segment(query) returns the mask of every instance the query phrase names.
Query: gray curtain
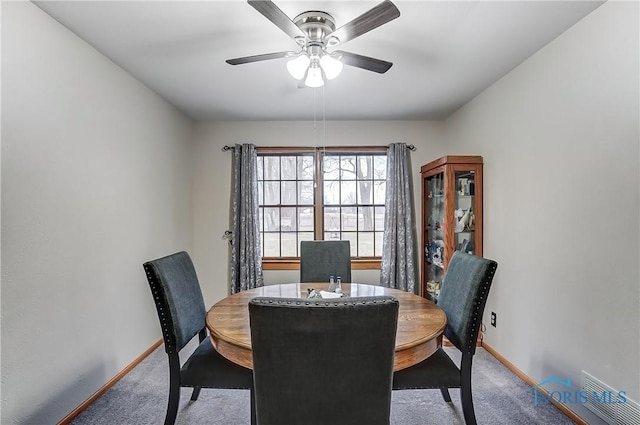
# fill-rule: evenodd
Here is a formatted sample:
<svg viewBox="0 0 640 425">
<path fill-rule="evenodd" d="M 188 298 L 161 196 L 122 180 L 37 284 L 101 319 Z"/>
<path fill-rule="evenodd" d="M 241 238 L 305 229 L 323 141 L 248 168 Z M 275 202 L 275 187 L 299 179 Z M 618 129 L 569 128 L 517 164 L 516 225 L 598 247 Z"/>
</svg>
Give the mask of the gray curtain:
<svg viewBox="0 0 640 425">
<path fill-rule="evenodd" d="M 255 146 L 251 144 L 236 144 L 234 151 L 234 187 L 232 212 L 233 218 L 231 264 L 231 294 L 244 290 L 263 286 L 263 277 L 259 230 L 257 174 L 257 155 Z"/>
<path fill-rule="evenodd" d="M 404 290 L 408 292 L 417 293 L 419 288 L 417 281 L 416 235 L 413 204 L 411 175 L 410 170 L 409 148 L 403 143 L 394 143 L 389 145 L 387 152 L 387 171 L 385 209 L 385 227 L 383 239 L 380 283 L 384 286 Z"/>
</svg>

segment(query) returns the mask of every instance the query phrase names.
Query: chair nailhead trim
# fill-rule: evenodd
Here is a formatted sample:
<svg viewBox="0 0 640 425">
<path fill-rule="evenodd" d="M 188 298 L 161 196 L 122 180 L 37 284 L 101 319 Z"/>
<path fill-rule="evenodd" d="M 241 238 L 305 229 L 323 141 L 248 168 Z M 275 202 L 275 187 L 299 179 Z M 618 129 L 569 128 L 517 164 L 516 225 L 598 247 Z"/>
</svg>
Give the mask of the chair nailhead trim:
<svg viewBox="0 0 640 425">
<path fill-rule="evenodd" d="M 144 267 L 151 289 L 155 304 L 157 309 L 163 335 L 163 339 L 165 344 L 165 350 L 169 353 L 174 352 L 176 348 L 175 344 L 173 344 L 173 340 L 166 313 L 162 300 L 159 284 L 149 266 L 145 263 Z"/>
</svg>

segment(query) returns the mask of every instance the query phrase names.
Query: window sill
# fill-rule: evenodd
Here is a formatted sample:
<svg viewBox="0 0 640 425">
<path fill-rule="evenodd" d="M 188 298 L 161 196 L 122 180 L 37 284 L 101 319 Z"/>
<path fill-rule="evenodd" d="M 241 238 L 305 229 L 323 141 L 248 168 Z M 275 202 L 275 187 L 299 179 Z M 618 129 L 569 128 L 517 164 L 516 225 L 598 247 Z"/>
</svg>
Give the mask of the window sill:
<svg viewBox="0 0 640 425">
<path fill-rule="evenodd" d="M 300 260 L 296 258 L 280 259 L 272 258 L 274 259 L 262 259 L 262 266 L 263 270 L 299 270 L 300 266 Z M 352 267 L 352 270 L 379 270 L 381 262 L 380 258 L 374 258 L 362 258 L 352 259 L 351 263 Z"/>
</svg>

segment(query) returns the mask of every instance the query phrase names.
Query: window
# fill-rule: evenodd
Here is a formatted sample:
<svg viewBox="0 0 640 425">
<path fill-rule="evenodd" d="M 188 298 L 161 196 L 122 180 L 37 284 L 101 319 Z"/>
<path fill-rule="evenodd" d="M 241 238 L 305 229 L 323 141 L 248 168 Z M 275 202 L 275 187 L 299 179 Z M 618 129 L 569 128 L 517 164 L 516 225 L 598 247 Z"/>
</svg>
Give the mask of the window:
<svg viewBox="0 0 640 425">
<path fill-rule="evenodd" d="M 258 189 L 261 243 L 263 257 L 279 258 L 284 257 L 297 257 L 300 240 L 314 240 L 314 228 L 315 214 L 314 207 L 315 159 L 313 154 L 258 154 Z"/>
<path fill-rule="evenodd" d="M 261 241 L 264 267 L 267 263 L 283 265 L 289 263 L 297 265 L 300 241 L 307 240 L 350 240 L 352 257 L 378 267 L 382 248 L 382 239 L 384 227 L 384 208 L 386 188 L 386 147 L 357 147 L 348 148 L 258 148 L 258 187 Z M 272 268 L 290 268 L 276 266 Z"/>
</svg>

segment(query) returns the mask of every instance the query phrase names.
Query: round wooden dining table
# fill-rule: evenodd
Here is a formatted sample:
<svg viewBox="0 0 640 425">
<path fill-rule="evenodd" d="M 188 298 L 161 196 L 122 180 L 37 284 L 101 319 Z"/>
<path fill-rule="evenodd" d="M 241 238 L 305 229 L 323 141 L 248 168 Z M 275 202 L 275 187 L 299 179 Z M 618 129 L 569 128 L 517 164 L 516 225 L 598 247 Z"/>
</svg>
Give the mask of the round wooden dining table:
<svg viewBox="0 0 640 425">
<path fill-rule="evenodd" d="M 395 350 L 394 371 L 400 370 L 418 363 L 432 355 L 442 344 L 442 334 L 447 323 L 447 319 L 444 311 L 425 298 L 403 291 L 374 285 L 354 283 L 342 283 L 343 292 L 350 297 L 363 297 L 389 295 L 399 299 L 399 310 Z M 324 283 L 296 283 L 269 285 L 244 291 L 228 296 L 211 307 L 206 316 L 206 323 L 213 344 L 217 351 L 229 360 L 248 368 L 252 368 L 251 336 L 250 332 L 248 303 L 251 298 L 258 297 L 307 298 L 309 288 L 327 291 L 328 283 Z M 322 299 L 312 299 L 322 301 L 327 301 Z"/>
</svg>

